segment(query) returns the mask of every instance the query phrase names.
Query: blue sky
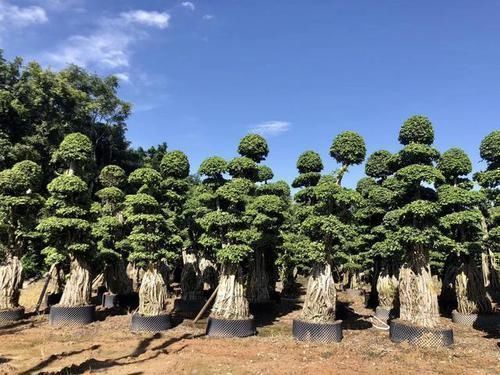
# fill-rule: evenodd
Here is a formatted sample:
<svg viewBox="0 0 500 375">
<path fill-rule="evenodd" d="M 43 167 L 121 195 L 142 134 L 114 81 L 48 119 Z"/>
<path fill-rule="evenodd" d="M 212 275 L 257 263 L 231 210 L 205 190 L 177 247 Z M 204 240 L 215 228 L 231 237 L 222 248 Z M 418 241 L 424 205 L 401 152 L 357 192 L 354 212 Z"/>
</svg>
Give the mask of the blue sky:
<svg viewBox="0 0 500 375">
<path fill-rule="evenodd" d="M 101 74 L 116 74 L 121 80 L 120 95 L 134 104 L 128 135 L 134 146 L 148 147 L 166 140 L 170 149 L 181 149 L 189 155 L 194 170 L 205 157 L 216 154 L 229 158 L 235 155 L 238 140 L 249 131 L 258 130 L 267 137 L 271 151 L 267 163 L 273 168 L 276 177 L 291 181 L 296 174 L 295 163 L 298 155 L 309 148 L 321 153 L 328 172 L 337 167 L 327 153 L 332 140 L 340 131 L 355 130 L 365 137 L 369 153 L 378 149 L 399 150 L 397 136 L 401 123 L 412 114 L 426 114 L 436 126 L 436 146 L 442 151 L 455 146 L 463 147 L 471 156 L 476 170 L 483 168 L 478 150 L 481 137 L 500 127 L 500 1 L 418 1 L 220 0 L 177 1 L 155 0 L 0 0 L 0 45 L 8 57 L 19 55 L 58 69 L 71 61 Z M 344 181 L 352 187 L 363 174 L 363 166 L 353 168 Z"/>
</svg>

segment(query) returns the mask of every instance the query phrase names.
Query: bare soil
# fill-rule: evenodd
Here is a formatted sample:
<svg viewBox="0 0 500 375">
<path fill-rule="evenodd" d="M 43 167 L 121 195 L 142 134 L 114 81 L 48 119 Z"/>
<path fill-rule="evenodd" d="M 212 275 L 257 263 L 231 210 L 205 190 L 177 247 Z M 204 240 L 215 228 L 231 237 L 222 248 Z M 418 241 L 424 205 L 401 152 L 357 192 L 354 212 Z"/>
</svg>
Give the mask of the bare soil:
<svg viewBox="0 0 500 375">
<path fill-rule="evenodd" d="M 339 312 L 344 322 L 344 340 L 337 344 L 315 344 L 294 341 L 291 334 L 292 320 L 299 316 L 300 302 L 282 300 L 273 313 L 255 316 L 258 322 L 258 336 L 242 339 L 215 339 L 204 336 L 204 321 L 200 321 L 195 327 L 191 327 L 191 320 L 177 317 L 178 326 L 161 334 L 143 334 L 129 332 L 130 315 L 98 315 L 101 320 L 87 326 L 76 328 L 53 328 L 48 325 L 47 315 L 32 316 L 22 321 L 8 324 L 0 328 L 0 374 L 84 374 L 95 373 L 118 374 L 339 374 L 500 374 L 500 333 L 487 333 L 454 324 L 455 344 L 452 348 L 424 349 L 402 344 L 394 344 L 389 339 L 387 331 L 375 329 L 370 322 L 372 311 L 364 307 L 360 297 L 349 297 L 341 292 L 339 297 L 342 307 Z M 22 301 L 30 312 L 36 303 L 41 283 L 36 283 L 24 290 Z"/>
</svg>

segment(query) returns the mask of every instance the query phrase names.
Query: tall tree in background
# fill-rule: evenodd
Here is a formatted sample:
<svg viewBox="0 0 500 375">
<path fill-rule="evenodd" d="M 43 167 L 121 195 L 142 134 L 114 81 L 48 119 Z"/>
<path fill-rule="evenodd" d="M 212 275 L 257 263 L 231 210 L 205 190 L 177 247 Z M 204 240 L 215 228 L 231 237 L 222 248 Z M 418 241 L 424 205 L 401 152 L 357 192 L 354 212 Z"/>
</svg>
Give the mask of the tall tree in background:
<svg viewBox="0 0 500 375">
<path fill-rule="evenodd" d="M 438 203 L 441 209 L 440 218 L 440 224 L 447 239 L 446 243 L 449 250 L 453 252 L 458 258 L 458 269 L 455 278 L 455 291 L 458 304 L 457 311 L 463 314 L 473 314 L 491 312 L 491 302 L 487 297 L 479 265 L 481 264 L 481 241 L 482 237 L 481 222 L 482 215 L 478 208 L 484 199 L 484 195 L 477 191 L 472 190 L 473 186 L 472 182 L 464 176 L 472 172 L 472 164 L 465 152 L 457 148 L 452 148 L 441 155 L 438 164 L 438 168 L 445 177 L 445 184 L 438 187 Z"/>
<path fill-rule="evenodd" d="M 59 305 L 65 307 L 70 307 L 90 305 L 91 289 L 91 272 L 87 263 L 93 255 L 90 239 L 91 225 L 89 221 L 90 197 L 87 184 L 79 175 L 85 174 L 86 168 L 90 163 L 92 155 L 92 145 L 88 137 L 80 133 L 74 133 L 65 137 L 60 146 L 53 156 L 54 161 L 65 167 L 63 174 L 52 180 L 47 187 L 50 195 L 45 204 L 46 216 L 38 225 L 38 230 L 44 235 L 47 246 L 43 251 L 49 264 L 62 263 L 69 259 L 71 266 L 70 274 L 65 286 Z"/>
<path fill-rule="evenodd" d="M 482 222 L 483 230 L 483 245 L 482 262 L 483 276 L 485 285 L 492 296 L 496 301 L 500 301 L 500 187 L 500 130 L 496 130 L 487 135 L 482 141 L 480 147 L 480 153 L 481 157 L 487 164 L 487 168 L 474 176 L 487 197 L 488 201 L 485 211 L 485 217 Z"/>
<path fill-rule="evenodd" d="M 34 248 L 34 242 L 38 236 L 35 230 L 39 211 L 43 204 L 43 199 L 38 193 L 41 187 L 42 172 L 40 167 L 32 161 L 24 161 L 16 163 L 11 169 L 3 170 L 0 174 L 0 311 L 19 308 L 19 298 L 23 280 L 21 258 Z"/>
</svg>

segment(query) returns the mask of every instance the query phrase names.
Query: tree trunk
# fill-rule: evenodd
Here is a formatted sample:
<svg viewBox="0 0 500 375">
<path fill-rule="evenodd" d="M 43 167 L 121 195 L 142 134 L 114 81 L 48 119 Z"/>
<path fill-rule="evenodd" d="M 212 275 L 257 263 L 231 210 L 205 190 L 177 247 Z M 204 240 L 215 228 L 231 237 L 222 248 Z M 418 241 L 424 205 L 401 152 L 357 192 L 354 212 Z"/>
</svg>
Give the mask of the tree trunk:
<svg viewBox="0 0 500 375">
<path fill-rule="evenodd" d="M 199 268 L 198 269 L 197 258 L 195 254 L 191 252 L 183 251 L 183 267 L 181 275 L 181 282 L 182 298 L 183 300 L 194 301 L 203 300 L 203 282 Z"/>
<path fill-rule="evenodd" d="M 218 279 L 217 271 L 216 267 L 212 261 L 202 256 L 199 261 L 199 267 L 201 274 L 203 282 L 203 290 L 213 290 L 216 288 Z"/>
<path fill-rule="evenodd" d="M 70 273 L 69 278 L 66 283 L 59 305 L 60 306 L 69 307 L 90 305 L 91 301 L 91 284 L 90 271 L 87 264 L 82 260 L 76 257 L 71 260 Z"/>
<path fill-rule="evenodd" d="M 297 268 L 292 268 L 286 265 L 280 268 L 280 276 L 282 283 L 282 289 L 281 294 L 282 296 L 293 297 L 297 296 L 298 292 L 298 286 L 296 280 Z"/>
<path fill-rule="evenodd" d="M 490 301 L 486 294 L 486 289 L 483 283 L 482 276 L 478 269 L 470 262 L 464 262 L 459 270 L 455 280 L 455 286 L 458 304 L 457 311 L 463 314 L 467 314 L 488 313 L 492 311 L 492 306 Z"/>
<path fill-rule="evenodd" d="M 250 317 L 248 300 L 245 295 L 244 279 L 242 270 L 240 266 L 231 264 L 223 264 L 219 282 L 219 287 L 214 305 L 210 314 L 215 318 L 222 319 L 229 319 L 233 320 L 238 319 L 247 319 Z"/>
<path fill-rule="evenodd" d="M 167 286 L 163 277 L 156 265 L 150 265 L 144 274 L 139 292 L 139 313 L 145 316 L 156 316 L 166 312 L 168 303 L 167 300 L 168 296 L 167 291 Z"/>
<path fill-rule="evenodd" d="M 132 281 L 128 277 L 126 268 L 124 263 L 122 259 L 118 259 L 114 264 L 106 265 L 104 272 L 104 285 L 108 291 L 114 294 L 128 294 L 132 293 Z"/>
<path fill-rule="evenodd" d="M 5 263 L 0 266 L 0 310 L 13 309 L 19 307 L 20 290 L 22 286 L 22 265 L 18 257 L 14 256 L 8 256 Z"/>
<path fill-rule="evenodd" d="M 428 252 L 421 249 L 414 249 L 408 256 L 408 260 L 401 268 L 399 280 L 400 316 L 401 320 L 423 327 L 432 328 L 438 324 L 439 318 L 439 312 L 436 287 L 432 278 L 428 261 Z"/>
<path fill-rule="evenodd" d="M 390 276 L 386 271 L 380 273 L 378 278 L 376 287 L 378 294 L 379 306 L 387 310 L 391 310 L 397 305 L 398 291 L 398 281 L 395 276 Z"/>
<path fill-rule="evenodd" d="M 488 255 L 490 266 L 490 288 L 498 294 L 500 294 L 500 267 L 497 263 L 497 260 L 494 253 L 490 250 L 488 250 Z"/>
<path fill-rule="evenodd" d="M 46 292 L 47 295 L 54 294 L 58 294 L 62 292 L 64 288 L 64 279 L 65 279 L 63 270 L 59 264 L 57 264 L 53 267 L 51 267 L 50 272 L 50 279 Z"/>
<path fill-rule="evenodd" d="M 301 319 L 311 322 L 320 323 L 331 323 L 335 321 L 336 301 L 336 293 L 334 280 L 332 274 L 331 266 L 328 264 L 315 264 L 313 268 L 311 276 L 309 278 L 306 296 L 303 308 L 301 315 Z"/>
<path fill-rule="evenodd" d="M 248 288 L 247 292 L 249 301 L 253 303 L 269 302 L 270 298 L 269 291 L 269 278 L 266 271 L 266 267 L 264 253 L 256 249 L 254 258 L 251 267 L 248 283 Z"/>
<path fill-rule="evenodd" d="M 140 288 L 142 279 L 144 275 L 144 271 L 141 267 L 137 267 L 132 263 L 128 263 L 126 270 L 127 275 L 132 285 L 132 289 L 134 292 L 138 292 Z"/>
</svg>

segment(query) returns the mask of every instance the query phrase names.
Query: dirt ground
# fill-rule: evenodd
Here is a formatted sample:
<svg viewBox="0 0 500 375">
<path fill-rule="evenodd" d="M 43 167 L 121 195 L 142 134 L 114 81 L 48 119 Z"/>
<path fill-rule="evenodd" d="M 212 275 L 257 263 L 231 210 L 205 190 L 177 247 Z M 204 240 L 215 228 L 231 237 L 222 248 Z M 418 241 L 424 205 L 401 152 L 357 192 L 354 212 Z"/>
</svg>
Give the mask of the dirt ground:
<svg viewBox="0 0 500 375">
<path fill-rule="evenodd" d="M 292 339 L 291 332 L 292 320 L 300 313 L 300 303 L 292 301 L 281 301 L 274 313 L 256 316 L 258 323 L 258 336 L 242 339 L 215 339 L 204 336 L 205 321 L 200 321 L 194 329 L 191 325 L 191 320 L 177 317 L 178 326 L 161 334 L 145 334 L 131 333 L 129 329 L 130 316 L 124 315 L 105 316 L 100 312 L 98 322 L 79 328 L 53 328 L 48 325 L 47 315 L 32 316 L 25 320 L 5 325 L 0 328 L 0 374 L 82 374 L 95 373 L 118 374 L 361 374 L 500 374 L 500 335 L 496 333 L 486 333 L 469 328 L 454 325 L 455 344 L 452 348 L 420 349 L 404 344 L 394 344 L 389 340 L 388 332 L 372 328 L 369 317 L 373 310 L 365 309 L 360 298 L 353 300 L 340 292 L 339 298 L 343 307 L 340 311 L 344 320 L 344 340 L 337 344 L 317 344 L 297 342 Z M 36 301 L 39 285 L 35 284 L 23 292 L 23 301 L 29 313 Z"/>
</svg>

